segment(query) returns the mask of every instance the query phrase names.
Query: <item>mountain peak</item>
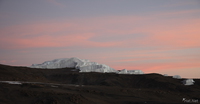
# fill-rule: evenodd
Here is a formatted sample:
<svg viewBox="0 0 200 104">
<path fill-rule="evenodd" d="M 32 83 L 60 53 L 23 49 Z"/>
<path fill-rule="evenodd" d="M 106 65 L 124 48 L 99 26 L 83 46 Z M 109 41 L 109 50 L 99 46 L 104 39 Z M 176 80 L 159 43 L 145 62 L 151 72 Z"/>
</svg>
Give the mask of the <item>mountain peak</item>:
<svg viewBox="0 0 200 104">
<path fill-rule="evenodd" d="M 80 72 L 104 72 L 102 73 L 107 72 L 116 72 L 118 71 L 104 64 L 100 64 L 96 62 L 90 62 L 89 60 L 85 59 L 80 59 L 76 57 L 71 57 L 73 58 L 68 58 L 56 59 L 49 61 L 45 61 L 44 63 L 40 64 L 34 64 L 31 66 L 29 67 L 34 68 L 50 69 L 64 68 L 69 67 L 69 68 L 73 68 L 80 69 Z"/>
</svg>

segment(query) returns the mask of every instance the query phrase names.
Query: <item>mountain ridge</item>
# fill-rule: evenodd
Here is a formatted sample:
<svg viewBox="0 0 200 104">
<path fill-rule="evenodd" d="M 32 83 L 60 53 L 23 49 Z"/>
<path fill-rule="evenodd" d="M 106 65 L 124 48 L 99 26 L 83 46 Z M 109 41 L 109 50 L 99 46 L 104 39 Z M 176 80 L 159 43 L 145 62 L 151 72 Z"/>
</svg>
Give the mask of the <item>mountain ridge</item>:
<svg viewBox="0 0 200 104">
<path fill-rule="evenodd" d="M 19 85 L 12 85 L 0 83 L 0 104 L 2 100 L 6 104 L 12 104 L 13 102 L 20 102 L 25 97 L 28 99 L 26 103 L 35 104 L 67 103 L 72 104 L 90 104 L 94 103 L 99 104 L 107 104 L 111 103 L 122 104 L 134 103 L 143 104 L 145 101 L 151 104 L 158 103 L 164 103 L 168 104 L 173 103 L 183 103 L 182 99 L 184 98 L 197 100 L 200 99 L 200 94 L 199 96 L 200 88 L 200 79 L 195 79 L 195 84 L 190 86 L 186 86 L 181 83 L 182 79 L 175 79 L 170 76 L 164 76 L 158 73 L 144 74 L 134 75 L 136 74 L 126 74 L 106 73 L 90 72 L 86 72 L 80 73 L 78 69 L 73 68 L 51 69 L 42 69 L 32 68 L 20 66 L 14 66 L 0 65 L 0 81 L 20 81 L 33 82 L 31 83 L 26 83 Z M 12 101 L 7 101 L 11 98 L 5 96 L 11 96 L 14 100 Z M 14 95 L 10 95 L 9 91 L 14 92 Z M 55 83 L 55 85 L 51 85 L 51 83 Z M 33 83 L 35 82 L 42 82 L 40 83 Z M 43 83 L 50 83 L 48 84 L 41 84 Z M 5 91 L 7 88 L 8 92 Z M 75 86 L 68 86 L 73 85 Z"/>
</svg>

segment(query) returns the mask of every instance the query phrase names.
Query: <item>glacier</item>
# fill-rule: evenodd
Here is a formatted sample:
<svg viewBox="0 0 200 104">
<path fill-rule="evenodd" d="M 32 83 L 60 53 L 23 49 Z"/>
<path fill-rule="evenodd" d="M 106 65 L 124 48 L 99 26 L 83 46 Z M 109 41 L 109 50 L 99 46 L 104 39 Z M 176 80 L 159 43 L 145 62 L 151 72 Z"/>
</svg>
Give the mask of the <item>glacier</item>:
<svg viewBox="0 0 200 104">
<path fill-rule="evenodd" d="M 173 75 L 175 76 L 171 76 L 176 79 L 181 79 L 181 76 L 179 75 Z"/>
<path fill-rule="evenodd" d="M 195 81 L 192 79 L 186 79 L 181 82 L 185 85 L 194 85 Z"/>
<path fill-rule="evenodd" d="M 80 59 L 76 57 L 71 57 L 73 58 L 67 58 L 55 59 L 50 61 L 46 61 L 41 64 L 33 64 L 30 66 L 28 67 L 33 68 L 50 69 L 66 68 L 73 68 L 81 70 L 78 72 L 92 72 L 109 73 L 126 74 L 144 74 L 144 72 L 140 70 L 129 70 L 125 69 L 119 70 L 119 71 L 112 68 L 104 64 L 100 64 L 96 62 L 91 62 L 90 60 L 84 59 Z M 182 83 L 185 85 L 192 85 L 196 82 L 192 79 L 187 79 L 182 81 Z M 180 75 L 175 75 L 171 77 L 177 79 L 182 79 Z M 17 83 L 9 82 L 8 83 L 15 84 L 19 84 L 21 83 Z M 166 74 L 162 75 L 165 76 L 169 76 Z"/>
<path fill-rule="evenodd" d="M 57 59 L 50 61 L 45 61 L 44 63 L 40 64 L 32 64 L 31 68 L 36 68 L 49 69 L 64 68 L 68 67 L 69 68 L 75 68 L 80 70 L 80 72 L 100 72 L 104 73 L 109 72 L 113 72 L 117 73 L 118 71 L 104 64 L 100 64 L 96 62 L 90 62 L 89 60 L 85 59 L 81 59 L 74 57 L 72 58 L 67 58 Z"/>
<path fill-rule="evenodd" d="M 119 71 L 118 74 L 145 74 L 140 70 L 131 70 L 123 69 Z"/>
<path fill-rule="evenodd" d="M 64 68 L 68 67 L 69 68 L 75 68 L 80 70 L 80 72 L 94 72 L 109 73 L 126 74 L 145 74 L 140 70 L 128 70 L 124 69 L 119 71 L 112 68 L 104 64 L 100 64 L 96 62 L 91 62 L 90 60 L 84 59 L 80 59 L 76 57 L 71 57 L 73 58 L 68 58 L 56 59 L 49 61 L 45 61 L 44 63 L 40 64 L 33 64 L 29 67 L 34 68 L 51 69 Z"/>
</svg>

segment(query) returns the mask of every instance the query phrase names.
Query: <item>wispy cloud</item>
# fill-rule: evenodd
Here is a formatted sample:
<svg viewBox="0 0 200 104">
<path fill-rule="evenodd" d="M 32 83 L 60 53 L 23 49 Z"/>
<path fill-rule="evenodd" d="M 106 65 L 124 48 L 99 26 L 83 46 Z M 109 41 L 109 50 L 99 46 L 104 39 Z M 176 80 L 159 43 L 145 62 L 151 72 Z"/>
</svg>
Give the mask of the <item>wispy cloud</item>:
<svg viewBox="0 0 200 104">
<path fill-rule="evenodd" d="M 99 18 L 80 19 L 55 21 L 40 22 L 28 24 L 16 25 L 5 28 L 0 29 L 2 38 L 0 39 L 2 44 L 7 42 L 7 45 L 1 45 L 1 47 L 6 48 L 13 48 L 42 47 L 57 47 L 78 45 L 77 41 L 82 42 L 79 45 L 91 46 L 100 47 L 117 46 L 122 47 L 131 47 L 136 45 L 141 46 L 149 47 L 150 46 L 156 46 L 154 47 L 161 46 L 174 48 L 181 47 L 199 47 L 200 43 L 198 39 L 200 38 L 198 34 L 200 33 L 198 27 L 200 27 L 200 19 L 196 18 L 190 19 L 180 18 L 168 19 L 164 18 L 158 19 L 153 15 L 148 17 L 126 16 L 111 16 Z M 139 37 L 140 34 L 143 37 Z"/>
</svg>

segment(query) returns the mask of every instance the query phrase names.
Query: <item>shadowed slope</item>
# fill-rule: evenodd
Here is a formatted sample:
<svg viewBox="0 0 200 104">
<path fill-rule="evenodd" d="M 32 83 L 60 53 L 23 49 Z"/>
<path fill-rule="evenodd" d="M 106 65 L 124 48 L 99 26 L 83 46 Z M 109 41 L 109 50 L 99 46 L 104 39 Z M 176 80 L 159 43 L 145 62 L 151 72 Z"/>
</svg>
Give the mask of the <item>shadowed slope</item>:
<svg viewBox="0 0 200 104">
<path fill-rule="evenodd" d="M 14 100 L 14 102 L 21 103 L 20 101 L 24 100 L 25 102 L 35 104 L 60 104 L 64 103 L 75 104 L 94 104 L 92 103 L 101 104 L 108 104 L 113 103 L 120 104 L 143 103 L 147 102 L 150 103 L 171 103 L 175 102 L 178 103 L 182 103 L 182 98 L 200 99 L 200 94 L 199 96 L 200 88 L 199 79 L 195 79 L 195 85 L 190 86 L 186 86 L 181 83 L 182 79 L 175 79 L 169 76 L 167 77 L 156 73 L 139 75 L 120 74 L 112 73 L 96 73 L 92 72 L 88 73 L 79 73 L 79 70 L 70 68 L 56 69 L 40 69 L 24 67 L 16 67 L 4 65 L 0 65 L 0 80 L 3 81 L 9 80 L 10 81 L 18 81 L 39 82 L 43 83 L 25 83 L 21 85 L 11 85 L 0 83 L 0 100 L 2 104 L 12 104 Z M 8 100 L 12 99 L 13 101 Z"/>
</svg>

